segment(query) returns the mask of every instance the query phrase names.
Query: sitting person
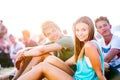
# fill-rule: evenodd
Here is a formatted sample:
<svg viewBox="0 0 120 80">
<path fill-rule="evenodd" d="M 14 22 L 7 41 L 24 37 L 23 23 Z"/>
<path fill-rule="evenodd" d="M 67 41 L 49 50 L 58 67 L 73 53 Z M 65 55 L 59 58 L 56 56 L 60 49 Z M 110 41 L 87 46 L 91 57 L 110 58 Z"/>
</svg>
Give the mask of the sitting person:
<svg viewBox="0 0 120 80">
<path fill-rule="evenodd" d="M 16 58 L 17 52 L 21 49 L 25 48 L 25 45 L 21 42 L 16 40 L 14 36 L 11 34 L 10 34 L 8 38 L 9 38 L 10 44 L 10 58 L 11 58 L 13 62 L 13 64 Z"/>
<path fill-rule="evenodd" d="M 8 31 L 6 26 L 4 25 L 2 20 L 0 20 L 0 38 L 2 38 L 4 36 L 5 37 Z"/>
<path fill-rule="evenodd" d="M 22 31 L 23 38 L 22 39 L 23 44 L 24 42 L 25 47 L 30 47 L 37 46 L 38 45 L 36 41 L 35 43 L 35 41 L 31 39 L 31 36 L 30 31 L 25 29 L 25 30 Z"/>
<path fill-rule="evenodd" d="M 51 42 L 44 44 L 46 45 L 35 46 L 37 47 L 31 47 L 33 48 L 29 50 L 28 48 L 24 50 L 21 50 L 16 60 L 16 66 L 18 70 L 16 74 L 13 79 L 14 80 L 16 80 L 20 75 L 25 73 L 31 69 L 32 67 L 40 62 L 42 62 L 44 59 L 45 58 L 50 55 L 54 55 L 58 57 L 62 60 L 65 61 L 73 55 L 74 51 L 73 41 L 72 37 L 68 36 L 64 36 L 61 31 L 60 28 L 53 22 L 51 21 L 47 21 L 43 23 L 41 27 L 43 33 L 50 41 Z M 31 61 L 27 60 L 28 57 L 32 57 L 32 60 Z"/>
<path fill-rule="evenodd" d="M 119 74 L 120 70 L 120 55 L 119 57 L 120 53 L 120 45 L 119 43 L 120 39 L 119 37 L 114 35 L 113 33 L 112 35 L 111 28 L 112 27 L 108 19 L 107 18 L 107 17 L 100 16 L 100 17 L 95 20 L 95 25 L 97 29 L 98 33 L 99 33 L 101 34 L 103 38 L 102 38 L 99 40 L 98 40 L 101 45 L 103 53 L 104 53 L 104 59 L 106 66 L 106 67 L 108 70 L 107 66 L 108 68 L 109 66 L 109 71 L 105 73 L 107 74 L 105 74 L 107 79 L 109 80 L 115 78 L 117 76 L 119 76 L 120 72 Z M 120 78 L 118 79 L 120 80 Z"/>
<path fill-rule="evenodd" d="M 49 56 L 42 62 L 36 65 L 29 71 L 19 77 L 18 80 L 30 80 L 28 79 L 35 80 L 40 80 L 44 77 L 45 77 L 49 80 L 105 80 L 104 73 L 104 59 L 102 53 L 102 52 L 99 45 L 98 45 L 97 41 L 93 40 L 94 36 L 94 26 L 92 20 L 88 17 L 84 16 L 80 18 L 74 23 L 73 31 L 74 33 L 74 51 L 74 55 L 65 62 L 64 62 L 60 59 L 54 56 Z M 77 65 L 77 69 L 74 73 L 70 67 L 67 65 L 72 65 L 75 64 Z M 54 64 L 50 62 L 52 62 L 57 62 Z M 31 54 L 30 52 L 29 54 Z"/>
<path fill-rule="evenodd" d="M 8 31 L 6 27 L 4 25 L 2 20 L 0 20 L 0 63 L 1 67 L 13 67 L 14 66 L 10 57 L 10 46 L 7 40 L 6 39 L 6 35 Z"/>
<path fill-rule="evenodd" d="M 10 44 L 9 46 L 7 39 L 6 41 L 5 37 L 1 37 L 0 40 L 0 63 L 1 67 L 13 67 L 14 66 L 12 62 L 12 59 L 10 57 Z"/>
</svg>

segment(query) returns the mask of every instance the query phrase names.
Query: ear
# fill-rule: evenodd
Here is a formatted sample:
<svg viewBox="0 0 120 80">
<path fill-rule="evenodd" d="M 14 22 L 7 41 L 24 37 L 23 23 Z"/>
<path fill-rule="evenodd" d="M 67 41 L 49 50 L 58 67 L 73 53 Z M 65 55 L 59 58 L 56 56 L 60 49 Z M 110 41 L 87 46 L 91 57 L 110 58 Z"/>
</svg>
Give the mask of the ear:
<svg viewBox="0 0 120 80">
<path fill-rule="evenodd" d="M 110 23 L 110 28 L 111 30 L 112 26 Z"/>
</svg>

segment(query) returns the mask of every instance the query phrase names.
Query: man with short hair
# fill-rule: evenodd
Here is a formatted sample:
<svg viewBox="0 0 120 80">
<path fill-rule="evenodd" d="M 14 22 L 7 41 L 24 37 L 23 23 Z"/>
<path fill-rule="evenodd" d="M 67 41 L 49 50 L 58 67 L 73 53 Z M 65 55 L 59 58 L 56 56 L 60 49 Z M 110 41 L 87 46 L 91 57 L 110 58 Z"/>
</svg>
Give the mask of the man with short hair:
<svg viewBox="0 0 120 80">
<path fill-rule="evenodd" d="M 112 69 L 111 68 L 113 69 L 109 71 L 112 71 L 105 74 L 106 76 L 107 77 L 111 79 L 111 78 L 115 76 L 112 75 L 116 74 L 115 75 L 119 74 L 120 70 L 120 59 L 118 55 L 120 54 L 120 43 L 119 45 L 120 38 L 119 37 L 114 35 L 113 33 L 112 35 L 111 28 L 112 27 L 108 19 L 107 18 L 107 17 L 100 16 L 100 17 L 95 20 L 95 25 L 97 29 L 97 32 L 101 34 L 103 38 L 99 40 L 102 48 L 102 50 L 104 54 L 104 59 L 105 63 L 108 63 L 110 68 L 108 69 Z M 119 71 L 114 70 L 116 69 Z"/>
</svg>

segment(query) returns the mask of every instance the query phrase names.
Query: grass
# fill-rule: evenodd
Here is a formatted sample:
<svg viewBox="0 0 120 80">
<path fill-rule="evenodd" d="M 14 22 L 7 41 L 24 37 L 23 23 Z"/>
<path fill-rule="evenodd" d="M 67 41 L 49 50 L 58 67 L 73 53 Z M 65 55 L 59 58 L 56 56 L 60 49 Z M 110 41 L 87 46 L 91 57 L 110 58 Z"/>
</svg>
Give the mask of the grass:
<svg viewBox="0 0 120 80">
<path fill-rule="evenodd" d="M 10 73 L 12 70 L 13 72 L 14 67 L 10 67 L 8 68 L 1 68 L 0 71 L 0 75 L 2 75 Z"/>
</svg>

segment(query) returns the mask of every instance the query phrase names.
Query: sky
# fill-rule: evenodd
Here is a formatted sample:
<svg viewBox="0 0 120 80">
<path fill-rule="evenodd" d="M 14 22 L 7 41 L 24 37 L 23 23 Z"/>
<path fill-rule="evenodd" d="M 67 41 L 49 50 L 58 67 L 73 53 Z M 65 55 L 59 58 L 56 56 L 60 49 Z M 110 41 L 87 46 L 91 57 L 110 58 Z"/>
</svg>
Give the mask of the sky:
<svg viewBox="0 0 120 80">
<path fill-rule="evenodd" d="M 104 16 L 108 17 L 108 18 L 113 26 L 120 25 L 120 15 L 119 10 L 118 10 L 120 6 L 118 0 L 0 0 L 0 19 L 3 20 L 4 25 L 8 28 L 8 32 L 13 34 L 16 36 L 20 36 L 23 29 L 27 29 L 31 31 L 32 34 L 39 34 L 40 32 L 40 27 L 43 22 L 47 20 L 51 20 L 55 22 L 63 31 L 63 29 L 67 29 L 70 34 L 72 33 L 72 25 L 75 21 L 77 19 L 82 16 L 89 16 L 94 22 L 94 19 L 100 16 Z"/>
</svg>

